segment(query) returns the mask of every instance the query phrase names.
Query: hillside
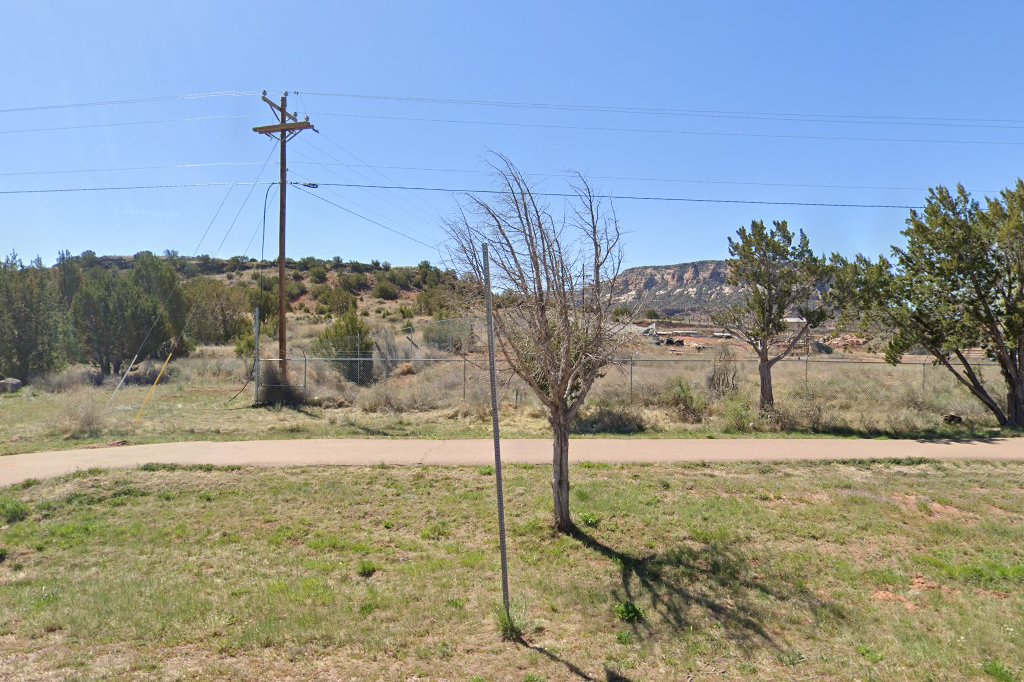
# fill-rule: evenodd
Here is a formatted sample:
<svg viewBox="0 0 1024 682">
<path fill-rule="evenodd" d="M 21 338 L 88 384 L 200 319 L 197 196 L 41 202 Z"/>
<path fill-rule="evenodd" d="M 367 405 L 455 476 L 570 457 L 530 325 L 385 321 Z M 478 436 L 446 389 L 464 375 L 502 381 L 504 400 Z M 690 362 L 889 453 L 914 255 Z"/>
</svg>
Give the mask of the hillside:
<svg viewBox="0 0 1024 682">
<path fill-rule="evenodd" d="M 664 314 L 688 316 L 699 315 L 707 305 L 727 301 L 737 296 L 737 289 L 726 283 L 727 266 L 724 260 L 705 260 L 688 263 L 662 266 L 644 266 L 628 269 L 621 274 L 618 298 L 624 303 L 641 302 L 643 307 L 655 309 Z"/>
</svg>

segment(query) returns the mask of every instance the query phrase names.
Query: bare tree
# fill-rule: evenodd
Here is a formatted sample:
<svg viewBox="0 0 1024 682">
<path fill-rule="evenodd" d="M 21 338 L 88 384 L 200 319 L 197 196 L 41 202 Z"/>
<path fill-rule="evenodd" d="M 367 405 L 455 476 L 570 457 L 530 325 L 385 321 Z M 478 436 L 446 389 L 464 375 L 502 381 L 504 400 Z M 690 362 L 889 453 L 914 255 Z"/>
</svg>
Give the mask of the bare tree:
<svg viewBox="0 0 1024 682">
<path fill-rule="evenodd" d="M 570 515 L 568 455 L 570 427 L 594 382 L 626 341 L 625 322 L 612 320 L 615 287 L 622 260 L 620 227 L 613 210 L 606 211 L 583 175 L 574 174 L 563 212 L 557 219 L 521 172 L 506 156 L 498 155 L 492 165 L 502 188 L 493 199 L 470 195 L 455 217 L 446 221 L 453 259 L 467 277 L 483 282 L 482 243 L 489 243 L 492 262 L 492 289 L 496 292 L 494 317 L 499 350 L 513 372 L 529 385 L 545 407 L 553 435 L 553 521 L 556 528 L 564 533 L 574 529 Z"/>
</svg>

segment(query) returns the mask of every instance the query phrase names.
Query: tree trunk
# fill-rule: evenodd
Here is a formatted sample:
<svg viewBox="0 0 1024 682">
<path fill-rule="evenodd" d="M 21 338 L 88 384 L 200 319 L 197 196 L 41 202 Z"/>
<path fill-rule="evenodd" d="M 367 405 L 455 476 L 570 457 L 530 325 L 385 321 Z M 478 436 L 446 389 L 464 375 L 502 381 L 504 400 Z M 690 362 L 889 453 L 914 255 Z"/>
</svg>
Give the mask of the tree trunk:
<svg viewBox="0 0 1024 682">
<path fill-rule="evenodd" d="M 1021 373 L 1016 381 L 1010 384 L 1007 397 L 1007 417 L 1006 426 L 1014 428 L 1024 428 L 1024 373 Z"/>
<path fill-rule="evenodd" d="M 774 398 L 771 371 L 771 364 L 766 357 L 760 357 L 759 362 L 760 390 L 760 398 L 759 407 L 761 412 L 768 412 L 774 409 Z"/>
<path fill-rule="evenodd" d="M 553 523 L 557 531 L 569 533 L 574 527 L 570 516 L 569 497 L 570 492 L 568 459 L 569 439 L 569 421 L 565 413 L 552 415 L 550 420 L 554 435 L 553 452 L 552 486 L 553 496 Z"/>
</svg>

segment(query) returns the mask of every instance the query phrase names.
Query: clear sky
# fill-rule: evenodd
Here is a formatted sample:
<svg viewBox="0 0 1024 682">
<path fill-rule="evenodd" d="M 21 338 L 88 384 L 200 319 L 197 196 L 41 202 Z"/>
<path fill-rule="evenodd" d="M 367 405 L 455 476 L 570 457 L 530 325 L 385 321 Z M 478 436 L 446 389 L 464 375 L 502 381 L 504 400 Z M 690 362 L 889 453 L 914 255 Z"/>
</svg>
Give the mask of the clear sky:
<svg viewBox="0 0 1024 682">
<path fill-rule="evenodd" d="M 274 121 L 257 91 L 294 91 L 289 108 L 310 117 L 322 134 L 303 132 L 288 146 L 292 180 L 481 189 L 492 186 L 484 163 L 489 150 L 506 153 L 550 192 L 564 191 L 563 170 L 579 169 L 607 194 L 754 201 L 919 205 L 929 186 L 961 182 L 980 195 L 1010 185 L 1024 172 L 1024 94 L 1015 79 L 1024 9 L 1020 2 L 992 2 L 967 10 L 961 2 L 360 2 L 4 2 L 2 33 L 6 57 L 0 111 L 0 190 L 254 182 L 274 144 L 250 129 Z M 0 249 L 53 262 L 58 249 L 127 255 L 141 250 L 258 255 L 265 187 L 235 186 L 0 195 Z M 806 230 L 816 251 L 876 254 L 898 240 L 907 209 L 618 200 L 629 265 L 664 264 L 726 256 L 726 237 L 752 219 L 783 219 Z M 434 250 L 292 188 L 289 194 L 289 254 L 409 263 L 439 259 Z M 440 221 L 455 205 L 451 193 L 320 186 L 316 194 L 431 246 L 443 238 Z M 409 98 L 572 105 L 567 107 L 503 106 L 414 101 Z M 276 257 L 276 201 L 270 193 L 266 257 Z M 25 107 L 164 97 L 158 101 L 52 109 Z M 173 96 L 221 91 L 257 92 L 242 96 L 182 99 Z M 261 180 L 277 179 L 276 151 Z"/>
</svg>

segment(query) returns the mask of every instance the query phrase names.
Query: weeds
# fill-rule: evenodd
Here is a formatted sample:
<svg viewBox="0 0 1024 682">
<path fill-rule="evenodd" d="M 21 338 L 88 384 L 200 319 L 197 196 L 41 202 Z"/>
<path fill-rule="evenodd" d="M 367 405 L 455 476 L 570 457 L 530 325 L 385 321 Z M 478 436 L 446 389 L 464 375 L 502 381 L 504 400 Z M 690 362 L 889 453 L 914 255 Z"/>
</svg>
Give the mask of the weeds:
<svg viewBox="0 0 1024 682">
<path fill-rule="evenodd" d="M 500 636 L 503 640 L 512 641 L 521 639 L 526 629 L 526 610 L 524 604 L 518 604 L 512 603 L 507 612 L 502 604 L 497 604 L 494 609 L 494 614 Z"/>
<path fill-rule="evenodd" d="M 105 408 L 101 403 L 101 397 L 94 392 L 87 389 L 79 389 L 63 402 L 57 418 L 59 431 L 68 439 L 78 439 L 92 437 L 99 435 L 105 430 L 108 420 Z"/>
<path fill-rule="evenodd" d="M 630 406 L 617 406 L 602 402 L 594 406 L 584 408 L 577 417 L 573 425 L 573 432 L 584 434 L 608 433 L 615 434 L 631 434 L 645 431 L 648 427 L 646 420 L 638 410 Z"/>
<path fill-rule="evenodd" d="M 357 574 L 361 577 L 366 578 L 370 578 L 376 573 L 378 569 L 376 565 L 372 560 L 367 559 L 363 559 L 358 562 L 357 569 Z"/>
<path fill-rule="evenodd" d="M 0 497 L 0 521 L 6 524 L 12 524 L 24 520 L 29 514 L 29 507 L 23 502 L 17 499 L 6 497 Z"/>
<path fill-rule="evenodd" d="M 645 614 L 641 607 L 631 601 L 627 601 L 617 603 L 614 608 L 615 615 L 620 620 L 627 623 L 637 623 L 645 620 Z"/>
</svg>

